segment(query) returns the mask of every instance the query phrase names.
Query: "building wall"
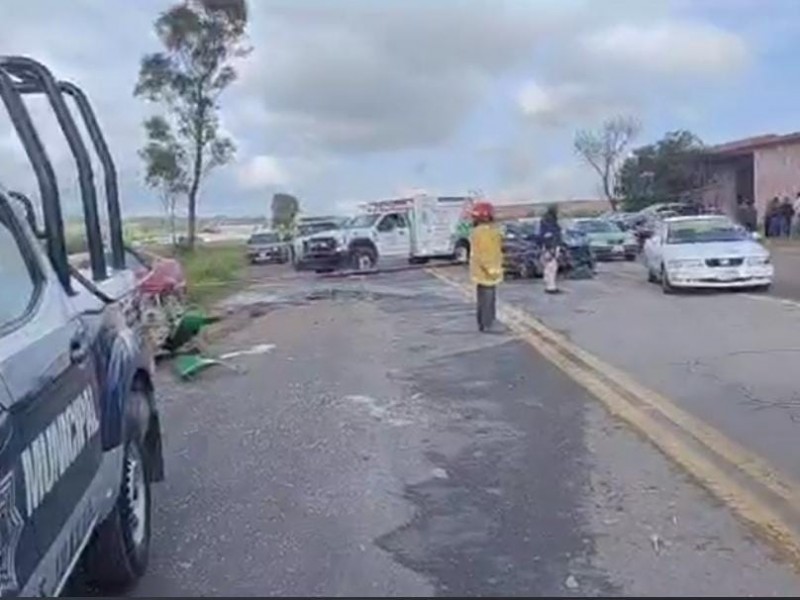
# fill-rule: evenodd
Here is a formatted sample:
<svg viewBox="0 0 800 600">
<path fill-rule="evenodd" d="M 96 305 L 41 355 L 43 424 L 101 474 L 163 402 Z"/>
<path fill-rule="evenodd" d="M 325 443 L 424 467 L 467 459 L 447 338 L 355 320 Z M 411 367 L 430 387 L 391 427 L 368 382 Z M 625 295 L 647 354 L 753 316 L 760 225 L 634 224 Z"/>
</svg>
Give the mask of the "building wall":
<svg viewBox="0 0 800 600">
<path fill-rule="evenodd" d="M 764 211 L 768 202 L 775 196 L 782 198 L 787 195 L 794 199 L 800 190 L 800 143 L 796 143 L 759 149 L 754 152 L 755 192 L 756 207 L 759 213 L 759 217 L 763 217 Z"/>
</svg>

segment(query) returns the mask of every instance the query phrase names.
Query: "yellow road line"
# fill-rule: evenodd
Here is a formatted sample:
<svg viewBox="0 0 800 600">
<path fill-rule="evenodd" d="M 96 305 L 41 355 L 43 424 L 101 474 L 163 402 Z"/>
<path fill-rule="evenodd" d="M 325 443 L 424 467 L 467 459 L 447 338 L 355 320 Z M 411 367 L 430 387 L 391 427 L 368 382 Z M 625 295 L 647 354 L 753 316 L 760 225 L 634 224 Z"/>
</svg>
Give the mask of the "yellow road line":
<svg viewBox="0 0 800 600">
<path fill-rule="evenodd" d="M 524 311 L 499 303 L 498 316 L 512 331 L 600 400 L 611 413 L 625 420 L 644 435 L 668 456 L 698 479 L 702 484 L 780 548 L 796 566 L 800 567 L 800 541 L 794 528 L 788 524 L 784 515 L 761 496 L 741 483 L 720 465 L 739 471 L 746 481 L 760 485 L 786 504 L 794 516 L 800 514 L 800 486 L 788 476 L 779 472 L 761 458 L 675 405 L 671 400 L 643 386 L 618 369 L 607 364 L 569 341 Z M 450 276 L 432 269 L 431 273 L 444 282 L 461 290 L 469 300 L 473 298 L 472 290 Z M 665 424 L 664 420 L 698 443 L 700 448 L 682 439 Z"/>
</svg>

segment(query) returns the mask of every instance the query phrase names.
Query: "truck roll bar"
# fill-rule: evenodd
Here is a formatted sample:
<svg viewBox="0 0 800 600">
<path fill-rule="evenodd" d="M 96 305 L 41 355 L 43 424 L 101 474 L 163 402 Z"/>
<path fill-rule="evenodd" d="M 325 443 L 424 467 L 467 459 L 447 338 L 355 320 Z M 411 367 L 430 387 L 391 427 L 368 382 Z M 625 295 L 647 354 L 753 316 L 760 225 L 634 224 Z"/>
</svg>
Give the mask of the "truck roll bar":
<svg viewBox="0 0 800 600">
<path fill-rule="evenodd" d="M 65 92 L 74 97 L 106 170 L 106 178 L 110 174 L 103 158 L 102 146 L 108 152 L 101 134 L 100 146 L 95 138 L 100 132 L 90 106 L 84 95 L 72 85 L 58 83 L 49 70 L 40 63 L 27 57 L 15 56 L 0 57 L 0 69 L 5 80 L 11 82 L 11 90 L 5 85 L 2 94 L 11 118 L 34 168 L 42 195 L 43 213 L 56 212 L 61 217 L 61 206 L 54 172 L 41 142 L 33 142 L 30 132 L 35 133 L 29 114 L 20 97 L 24 93 L 42 93 L 46 95 L 75 159 L 78 172 L 93 280 L 98 281 L 106 279 L 107 274 L 92 167 L 88 152 L 63 96 Z M 45 218 L 51 259 L 62 281 L 70 279 L 63 230 L 63 217 L 52 221 Z M 121 227 L 118 200 L 108 214 L 112 224 L 112 250 L 118 245 L 115 254 L 121 255 Z M 114 263 L 119 262 L 124 262 L 124 256 L 114 256 Z M 54 234 L 57 240 L 51 249 L 50 239 Z M 19 123 L 23 123 L 22 130 L 28 130 L 25 135 L 21 134 Z M 10 104 L 6 96 L 17 96 Z M 44 160 L 49 168 L 40 168 Z M 66 267 L 66 272 L 62 274 L 60 270 Z M 116 189 L 116 179 L 113 185 Z"/>
<path fill-rule="evenodd" d="M 83 91 L 71 82 L 59 81 L 59 87 L 62 92 L 71 96 L 75 102 L 83 119 L 93 145 L 103 167 L 109 225 L 112 267 L 116 269 L 125 269 L 125 259 L 122 226 L 122 219 L 119 201 L 118 182 L 116 168 L 109 149 L 92 107 Z"/>
<path fill-rule="evenodd" d="M 68 293 L 72 292 L 64 232 L 63 219 L 57 183 L 52 165 L 24 104 L 20 96 L 14 87 L 14 82 L 8 74 L 0 68 L 0 95 L 17 134 L 23 145 L 36 177 L 42 202 L 42 209 L 47 237 L 46 242 L 47 251 L 54 269 L 61 284 Z"/>
</svg>

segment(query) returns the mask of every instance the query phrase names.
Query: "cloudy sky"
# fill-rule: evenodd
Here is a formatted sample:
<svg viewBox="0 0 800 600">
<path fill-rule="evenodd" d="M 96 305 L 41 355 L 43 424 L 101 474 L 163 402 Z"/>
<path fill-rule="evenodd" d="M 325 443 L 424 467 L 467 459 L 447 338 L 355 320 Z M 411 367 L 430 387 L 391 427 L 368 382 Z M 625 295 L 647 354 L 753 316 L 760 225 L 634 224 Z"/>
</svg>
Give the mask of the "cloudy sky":
<svg viewBox="0 0 800 600">
<path fill-rule="evenodd" d="M 202 193 L 201 214 L 264 214 L 275 190 L 296 193 L 307 211 L 344 211 L 361 201 L 392 196 L 416 187 L 451 195 L 480 189 L 492 198 L 546 200 L 597 196 L 597 183 L 571 150 L 575 129 L 594 126 L 610 115 L 635 114 L 644 125 L 639 141 L 646 144 L 671 129 L 689 128 L 709 144 L 767 132 L 784 133 L 800 129 L 800 87 L 796 76 L 800 45 L 800 0 L 250 0 L 249 39 L 255 51 L 239 66 L 240 77 L 223 98 L 223 123 L 239 145 L 236 162 L 213 173 Z M 158 213 L 159 201 L 141 183 L 143 172 L 136 153 L 142 142 L 141 121 L 149 108 L 132 96 L 141 55 L 159 49 L 151 23 L 170 0 L 4 0 L 1 54 L 27 54 L 45 61 L 60 78 L 78 82 L 91 96 L 119 166 L 125 214 Z M 35 193 L 32 176 L 4 113 L 0 119 L 0 180 L 8 187 Z M 74 209 L 77 189 L 68 151 L 41 104 L 31 106 L 41 120 L 67 203 Z"/>
</svg>

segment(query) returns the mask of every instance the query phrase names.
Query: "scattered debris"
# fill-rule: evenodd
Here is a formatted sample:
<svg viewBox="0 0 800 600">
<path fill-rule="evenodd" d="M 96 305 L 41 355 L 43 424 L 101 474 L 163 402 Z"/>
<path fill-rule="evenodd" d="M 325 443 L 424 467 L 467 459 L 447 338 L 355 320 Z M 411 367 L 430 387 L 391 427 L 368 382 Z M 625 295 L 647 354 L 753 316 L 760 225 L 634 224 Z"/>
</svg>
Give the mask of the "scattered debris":
<svg viewBox="0 0 800 600">
<path fill-rule="evenodd" d="M 659 554 L 662 546 L 662 542 L 659 534 L 653 533 L 650 537 L 651 542 L 654 550 L 656 554 Z"/>
<path fill-rule="evenodd" d="M 575 590 L 579 588 L 579 584 L 577 580 L 574 576 L 575 575 L 570 574 L 567 578 L 565 582 L 565 586 L 569 589 L 571 590 Z"/>
<path fill-rule="evenodd" d="M 431 473 L 434 478 L 443 479 L 447 479 L 450 477 L 449 476 L 446 470 L 442 468 L 438 467 L 435 467 L 431 472 Z"/>
<path fill-rule="evenodd" d="M 185 311 L 164 343 L 164 348 L 168 351 L 174 353 L 198 335 L 203 328 L 220 320 L 219 316 L 210 316 L 198 310 Z"/>
<path fill-rule="evenodd" d="M 193 377 L 198 373 L 206 369 L 211 366 L 218 365 L 227 367 L 235 372 L 240 373 L 239 369 L 221 360 L 204 356 L 200 354 L 184 354 L 177 357 L 174 363 L 174 370 L 182 380 L 187 380 Z"/>
<path fill-rule="evenodd" d="M 220 355 L 220 359 L 224 360 L 240 356 L 249 355 L 265 354 L 271 351 L 275 348 L 275 344 L 258 344 L 248 349 L 228 352 Z"/>
</svg>

